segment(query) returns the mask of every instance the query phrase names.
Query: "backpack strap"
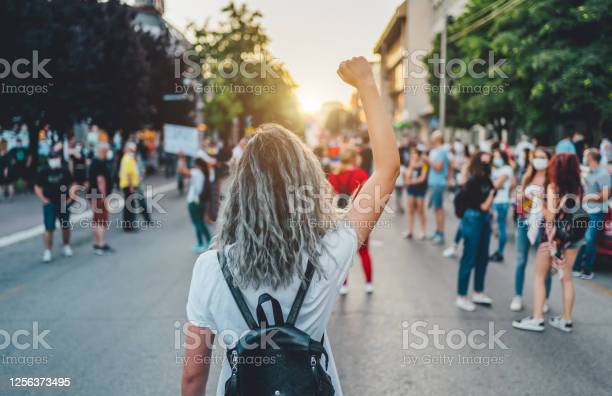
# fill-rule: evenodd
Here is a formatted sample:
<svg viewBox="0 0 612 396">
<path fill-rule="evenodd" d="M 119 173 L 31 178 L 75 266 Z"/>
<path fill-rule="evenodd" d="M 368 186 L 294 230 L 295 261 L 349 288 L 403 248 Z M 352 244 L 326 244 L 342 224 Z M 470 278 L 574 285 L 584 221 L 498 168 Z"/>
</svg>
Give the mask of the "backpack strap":
<svg viewBox="0 0 612 396">
<path fill-rule="evenodd" d="M 310 261 L 308 262 L 305 274 L 305 281 L 301 282 L 300 286 L 295 299 L 292 306 L 289 314 L 285 323 L 288 325 L 294 326 L 301 307 L 310 284 L 313 277 L 314 271 L 314 267 Z"/>
<path fill-rule="evenodd" d="M 256 329 L 259 327 L 257 323 L 253 317 L 245 301 L 242 292 L 237 288 L 234 285 L 233 277 L 224 259 L 222 263 L 221 256 L 219 250 L 217 250 L 217 255 L 225 280 L 236 303 L 240 311 L 240 312 L 248 326 L 252 330 Z"/>
</svg>

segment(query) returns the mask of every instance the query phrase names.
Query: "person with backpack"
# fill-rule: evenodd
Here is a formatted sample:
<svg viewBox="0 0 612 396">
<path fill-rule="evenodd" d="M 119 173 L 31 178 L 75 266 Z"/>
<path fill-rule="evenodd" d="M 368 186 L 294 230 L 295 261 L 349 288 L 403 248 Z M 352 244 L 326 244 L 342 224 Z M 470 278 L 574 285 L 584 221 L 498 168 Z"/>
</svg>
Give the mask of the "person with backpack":
<svg viewBox="0 0 612 396">
<path fill-rule="evenodd" d="M 574 291 L 572 270 L 577 254 L 577 249 L 581 236 L 575 236 L 559 235 L 568 233 L 567 226 L 573 223 L 572 218 L 580 211 L 584 211 L 579 207 L 583 192 L 580 176 L 580 166 L 578 158 L 575 154 L 567 153 L 556 154 L 548 168 L 550 182 L 547 186 L 542 210 L 543 214 L 541 224 L 542 239 L 538 248 L 536 258 L 536 267 L 533 281 L 534 299 L 532 316 L 527 317 L 512 323 L 513 327 L 523 330 L 541 332 L 545 330 L 544 311 L 544 306 L 546 302 L 546 292 L 545 281 L 553 267 L 557 269 L 561 281 L 563 301 L 563 315 L 549 318 L 549 325 L 565 332 L 571 332 L 573 328 L 572 315 L 574 300 Z M 588 214 L 584 222 L 588 225 Z"/>
<path fill-rule="evenodd" d="M 226 353 L 216 391 L 218 395 L 342 395 L 336 367 L 325 330 L 340 290 L 358 248 L 367 238 L 382 213 L 392 191 L 399 171 L 399 155 L 391 122 L 378 92 L 370 65 L 363 56 L 342 62 L 337 72 L 343 80 L 357 89 L 364 107 L 373 154 L 374 171 L 358 192 L 353 203 L 341 212 L 334 204 L 334 194 L 314 153 L 292 132 L 277 124 L 266 124 L 259 126 L 248 143 L 234 171 L 215 239 L 215 247 L 201 255 L 195 263 L 187 305 L 187 319 L 182 391 L 183 396 L 201 395 L 208 379 L 212 347 L 216 333 Z"/>
<path fill-rule="evenodd" d="M 468 179 L 455 198 L 455 205 L 456 215 L 461 218 L 460 225 L 460 232 L 463 238 L 464 247 L 459 266 L 458 277 L 456 306 L 460 309 L 467 311 L 475 311 L 475 304 L 492 305 L 492 299 L 484 294 L 485 278 L 489 254 L 489 247 L 491 232 L 491 216 L 489 212 L 496 192 L 491 179 L 491 153 L 481 152 L 475 154 L 470 161 L 468 168 Z M 474 292 L 471 300 L 467 298 L 469 282 L 472 273 L 474 273 Z"/>
<path fill-rule="evenodd" d="M 205 203 L 210 199 L 211 190 L 212 186 L 209 182 L 209 170 L 206 162 L 202 157 L 197 157 L 194 161 L 195 167 L 190 169 L 186 166 L 185 157 L 182 153 L 179 153 L 178 172 L 185 177 L 189 179 L 189 186 L 187 194 L 187 202 L 189 215 L 195 231 L 197 243 L 192 248 L 195 252 L 200 253 L 206 251 L 212 238 L 209 230 L 204 220 Z"/>
<path fill-rule="evenodd" d="M 340 154 L 340 167 L 339 172 L 330 174 L 328 178 L 330 183 L 335 191 L 338 195 L 337 205 L 342 209 L 347 207 L 353 194 L 357 191 L 368 178 L 368 174 L 358 166 L 359 156 L 357 152 L 350 148 L 346 148 Z M 358 250 L 366 280 L 366 292 L 371 294 L 374 290 L 372 276 L 372 263 L 369 251 L 369 240 L 367 240 L 360 246 Z M 340 290 L 340 295 L 346 295 L 348 292 L 348 277 Z"/>
</svg>

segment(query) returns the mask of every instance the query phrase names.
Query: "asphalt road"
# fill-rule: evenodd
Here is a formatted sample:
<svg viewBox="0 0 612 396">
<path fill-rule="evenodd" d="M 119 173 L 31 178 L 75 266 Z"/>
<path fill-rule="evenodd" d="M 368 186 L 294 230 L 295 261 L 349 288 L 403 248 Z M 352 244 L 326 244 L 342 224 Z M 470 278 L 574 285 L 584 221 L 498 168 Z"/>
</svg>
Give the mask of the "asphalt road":
<svg viewBox="0 0 612 396">
<path fill-rule="evenodd" d="M 508 308 L 513 292 L 513 242 L 509 241 L 507 263 L 489 265 L 486 292 L 495 300 L 492 308 L 479 308 L 473 313 L 459 311 L 454 307 L 457 261 L 440 258 L 440 249 L 427 243 L 400 239 L 404 228 L 403 217 L 388 215 L 372 237 L 371 245 L 374 262 L 375 293 L 367 297 L 359 263 L 352 269 L 349 294 L 339 300 L 328 328 L 345 395 L 612 395 L 612 291 L 589 281 L 576 282 L 575 332 L 569 335 L 548 327 L 541 335 L 511 329 L 511 321 L 527 313 L 511 313 Z M 111 257 L 95 257 L 91 251 L 91 239 L 89 230 L 76 227 L 74 241 L 75 257 L 57 258 L 50 264 L 40 263 L 41 241 L 35 238 L 2 248 L 0 252 L 0 344 L 20 329 L 32 329 L 36 321 L 40 332 L 50 330 L 43 338 L 51 349 L 18 346 L 33 339 L 24 335 L 0 349 L 0 395 L 179 395 L 182 351 L 177 346 L 176 328 L 185 322 L 185 302 L 195 255 L 190 249 L 194 239 L 183 198 L 172 192 L 160 201 L 168 213 L 155 215 L 158 227 L 130 236 L 112 229 L 108 242 L 118 251 Z M 66 388 L 15 388 L 10 385 L 10 377 L 69 377 L 72 385 Z M 558 313 L 561 308 L 559 283 L 554 282 L 550 313 Z M 215 389 L 220 362 L 213 367 L 208 389 Z M 434 336 L 420 337 L 437 326 L 442 335 L 436 345 Z M 531 302 L 531 261 L 526 286 L 526 302 Z M 463 335 L 474 335 L 476 344 L 460 346 Z M 489 341 L 486 334 L 498 332 L 497 343 L 491 341 L 491 348 L 479 341 Z M 411 332 L 412 324 L 420 327 Z M 454 220 L 449 231 L 454 232 Z"/>
</svg>

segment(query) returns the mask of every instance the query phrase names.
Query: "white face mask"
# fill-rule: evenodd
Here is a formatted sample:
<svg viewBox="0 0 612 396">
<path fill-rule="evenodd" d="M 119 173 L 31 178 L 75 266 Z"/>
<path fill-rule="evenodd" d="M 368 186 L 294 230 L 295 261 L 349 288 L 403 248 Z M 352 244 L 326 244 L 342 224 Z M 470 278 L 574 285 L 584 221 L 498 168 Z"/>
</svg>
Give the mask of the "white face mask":
<svg viewBox="0 0 612 396">
<path fill-rule="evenodd" d="M 51 169 L 57 169 L 61 167 L 61 159 L 59 158 L 53 158 L 48 160 L 48 163 Z"/>
<path fill-rule="evenodd" d="M 534 158 L 532 161 L 533 167 L 537 170 L 545 170 L 548 164 L 548 160 L 543 158 Z"/>
<path fill-rule="evenodd" d="M 496 157 L 493 161 L 494 166 L 500 168 L 498 167 L 502 167 L 504 164 L 504 162 L 502 158 Z"/>
</svg>

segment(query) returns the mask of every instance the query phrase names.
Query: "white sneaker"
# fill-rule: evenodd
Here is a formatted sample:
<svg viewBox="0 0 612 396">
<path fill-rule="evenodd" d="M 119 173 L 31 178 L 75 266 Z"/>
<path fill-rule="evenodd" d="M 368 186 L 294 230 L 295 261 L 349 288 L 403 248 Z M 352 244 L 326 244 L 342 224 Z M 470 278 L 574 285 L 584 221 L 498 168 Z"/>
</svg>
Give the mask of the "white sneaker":
<svg viewBox="0 0 612 396">
<path fill-rule="evenodd" d="M 344 285 L 340 287 L 339 294 L 343 296 L 348 294 L 348 287 Z"/>
<path fill-rule="evenodd" d="M 471 312 L 475 310 L 476 308 L 475 304 L 471 301 L 464 297 L 458 297 L 455 304 L 458 308 L 467 311 Z"/>
<path fill-rule="evenodd" d="M 367 283 L 366 284 L 365 289 L 366 293 L 370 294 L 374 292 L 374 287 L 373 283 L 369 282 Z"/>
<path fill-rule="evenodd" d="M 523 330 L 540 332 L 544 331 L 545 328 L 543 319 L 538 319 L 531 317 L 527 317 L 519 321 L 514 320 L 511 325 L 515 328 Z"/>
<path fill-rule="evenodd" d="M 491 305 L 493 301 L 490 297 L 487 296 L 483 293 L 474 293 L 472 297 L 472 301 L 473 303 L 487 305 Z"/>
<path fill-rule="evenodd" d="M 442 256 L 445 258 L 456 258 L 458 254 L 458 249 L 457 245 L 452 245 L 448 247 L 443 251 Z"/>
<path fill-rule="evenodd" d="M 71 245 L 64 245 L 63 248 L 63 255 L 66 257 L 71 257 L 73 256 L 73 252 L 70 246 Z"/>
<path fill-rule="evenodd" d="M 548 301 L 546 300 L 544 305 L 543 308 L 543 313 L 548 313 L 550 309 L 549 306 Z"/>
<path fill-rule="evenodd" d="M 52 259 L 52 255 L 51 250 L 46 249 L 43 253 L 42 261 L 46 263 L 50 262 Z"/>
<path fill-rule="evenodd" d="M 572 271 L 572 276 L 576 278 L 580 278 L 582 274 L 582 271 Z"/>
<path fill-rule="evenodd" d="M 510 310 L 516 312 L 521 311 L 523 308 L 523 304 L 522 297 L 520 296 L 517 296 L 513 297 L 510 307 Z"/>
<path fill-rule="evenodd" d="M 565 332 L 572 332 L 573 328 L 573 324 L 571 320 L 565 320 L 560 317 L 561 316 L 557 316 L 549 319 L 549 324 L 553 327 Z"/>
</svg>

